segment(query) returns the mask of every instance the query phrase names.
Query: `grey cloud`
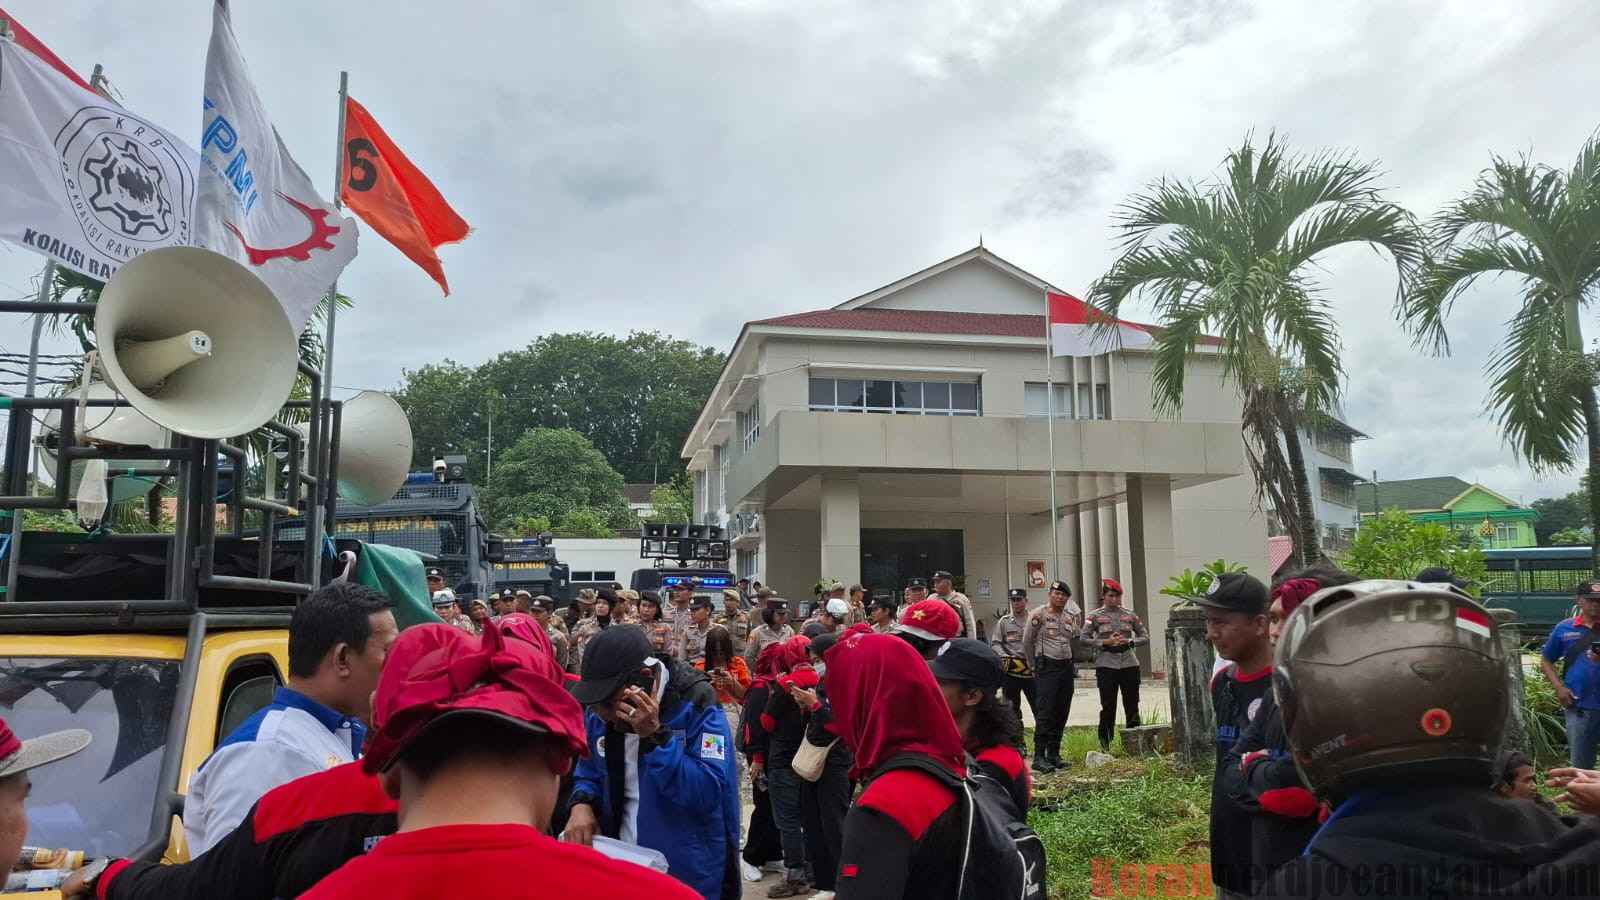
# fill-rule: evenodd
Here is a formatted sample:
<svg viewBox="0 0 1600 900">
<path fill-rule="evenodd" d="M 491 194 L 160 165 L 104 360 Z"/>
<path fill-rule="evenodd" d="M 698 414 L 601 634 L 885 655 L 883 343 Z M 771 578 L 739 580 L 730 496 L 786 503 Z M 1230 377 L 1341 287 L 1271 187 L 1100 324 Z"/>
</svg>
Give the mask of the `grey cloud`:
<svg viewBox="0 0 1600 900">
<path fill-rule="evenodd" d="M 1397 198 L 1424 215 L 1466 189 L 1492 150 L 1564 162 L 1595 126 L 1582 73 L 1600 48 L 1600 7 L 1578 0 L 1529 5 L 1500 0 L 1450 8 L 1361 0 L 1348 3 L 1149 0 L 1135 3 L 702 0 L 696 3 L 434 4 L 400 0 L 377 7 L 287 0 L 234 4 L 237 35 L 275 124 L 319 186 L 331 179 L 337 72 L 349 69 L 355 94 L 476 229 L 472 239 L 440 251 L 455 293 L 443 300 L 430 280 L 369 230 L 341 285 L 359 305 L 339 322 L 338 384 L 389 388 L 406 368 L 448 357 L 472 363 L 556 330 L 659 330 L 726 349 L 745 320 L 832 305 L 972 246 L 981 231 L 991 249 L 1058 284 L 1083 289 L 1116 255 L 1110 216 L 1119 201 L 1160 175 L 1205 177 L 1248 130 L 1280 129 L 1301 149 L 1345 147 L 1384 163 Z M 1515 301 L 1515 284 L 1498 282 L 1473 293 L 1450 324 L 1455 353 L 1446 359 L 1419 358 L 1391 320 L 1392 273 L 1362 254 L 1335 255 L 1323 280 L 1343 325 L 1351 422 L 1376 438 L 1357 447 L 1357 466 L 1397 477 L 1475 470 L 1507 492 L 1552 493 L 1575 479 L 1539 483 L 1510 456 L 1483 411 L 1483 363 Z M 196 131 L 210 10 L 194 1 L 9 6 L 73 66 L 104 62 L 130 107 L 182 133 Z M 0 284 L 24 288 L 40 263 L 27 252 L 0 252 Z M 26 345 L 26 322 L 0 317 L 0 345 Z"/>
</svg>

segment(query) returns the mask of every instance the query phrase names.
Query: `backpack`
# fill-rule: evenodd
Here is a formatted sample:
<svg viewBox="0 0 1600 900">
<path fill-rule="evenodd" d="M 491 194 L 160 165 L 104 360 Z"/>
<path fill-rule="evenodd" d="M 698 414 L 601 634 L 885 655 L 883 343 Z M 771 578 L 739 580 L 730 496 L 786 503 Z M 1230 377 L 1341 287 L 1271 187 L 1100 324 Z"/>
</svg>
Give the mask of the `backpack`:
<svg viewBox="0 0 1600 900">
<path fill-rule="evenodd" d="M 1025 821 L 1025 811 L 1017 811 L 1008 790 L 995 779 L 981 773 L 969 756 L 966 775 L 961 776 L 924 754 L 906 754 L 892 758 L 880 767 L 877 774 L 897 769 L 915 769 L 931 776 L 956 791 L 965 811 L 958 898 L 971 900 L 1044 900 L 1047 864 L 1043 843 Z"/>
</svg>

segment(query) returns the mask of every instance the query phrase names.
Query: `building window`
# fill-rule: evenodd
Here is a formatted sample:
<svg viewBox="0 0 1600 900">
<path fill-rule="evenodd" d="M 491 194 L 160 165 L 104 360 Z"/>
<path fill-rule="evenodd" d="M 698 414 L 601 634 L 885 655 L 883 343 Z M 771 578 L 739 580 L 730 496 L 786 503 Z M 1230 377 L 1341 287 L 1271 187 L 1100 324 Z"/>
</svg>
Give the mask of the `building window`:
<svg viewBox="0 0 1600 900">
<path fill-rule="evenodd" d="M 734 570 L 737 576 L 743 578 L 751 578 L 755 573 L 757 552 L 753 550 L 737 550 L 735 554 L 735 566 Z"/>
<path fill-rule="evenodd" d="M 1353 507 L 1357 505 L 1355 485 L 1338 483 L 1324 477 L 1320 482 L 1320 496 L 1324 500 L 1344 506 Z"/>
<path fill-rule="evenodd" d="M 742 437 L 742 448 L 748 451 L 759 438 L 760 428 L 759 401 L 757 400 L 750 405 L 747 409 L 738 413 L 736 423 L 737 431 Z"/>
<path fill-rule="evenodd" d="M 1082 384 L 1074 385 L 1053 384 L 1055 418 L 1110 419 L 1108 386 L 1104 384 Z M 1029 417 L 1048 417 L 1046 385 L 1042 383 L 1025 383 L 1025 415 Z"/>
<path fill-rule="evenodd" d="M 862 412 L 888 414 L 966 416 L 979 416 L 981 408 L 981 391 L 977 382 L 911 381 L 875 379 L 812 377 L 809 381 L 809 407 L 811 411 L 834 412 Z"/>
<path fill-rule="evenodd" d="M 1519 539 L 1518 529 L 1515 524 L 1501 523 L 1494 523 L 1494 540 L 1496 544 L 1513 544 Z"/>
<path fill-rule="evenodd" d="M 1315 433 L 1314 443 L 1317 449 L 1323 453 L 1349 463 L 1352 458 L 1352 444 L 1350 438 L 1319 431 Z"/>
</svg>

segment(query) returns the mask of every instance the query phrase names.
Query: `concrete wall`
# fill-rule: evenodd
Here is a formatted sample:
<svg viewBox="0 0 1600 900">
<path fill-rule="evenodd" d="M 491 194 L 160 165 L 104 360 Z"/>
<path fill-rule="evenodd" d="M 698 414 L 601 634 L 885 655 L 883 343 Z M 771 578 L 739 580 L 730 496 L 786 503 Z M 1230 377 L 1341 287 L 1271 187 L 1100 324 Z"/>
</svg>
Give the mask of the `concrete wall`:
<svg viewBox="0 0 1600 900">
<path fill-rule="evenodd" d="M 1046 298 L 1040 289 L 1019 280 L 983 261 L 973 260 L 872 302 L 870 308 L 929 310 L 961 312 L 979 311 L 993 313 L 1044 315 Z"/>
</svg>

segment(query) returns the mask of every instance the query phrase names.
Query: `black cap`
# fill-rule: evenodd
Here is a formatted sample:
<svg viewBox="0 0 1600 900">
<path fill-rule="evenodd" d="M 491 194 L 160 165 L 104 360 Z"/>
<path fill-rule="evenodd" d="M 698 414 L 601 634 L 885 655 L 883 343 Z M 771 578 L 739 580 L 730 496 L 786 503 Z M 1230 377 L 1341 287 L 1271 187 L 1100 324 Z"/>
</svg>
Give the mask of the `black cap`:
<svg viewBox="0 0 1600 900">
<path fill-rule="evenodd" d="M 938 570 L 933 573 L 931 577 L 931 581 L 937 581 L 943 579 L 953 580 L 953 576 L 950 572 L 943 570 Z"/>
<path fill-rule="evenodd" d="M 688 605 L 690 609 L 703 608 L 710 609 L 714 608 L 714 603 L 712 598 L 708 595 L 700 595 L 692 598 Z"/>
<path fill-rule="evenodd" d="M 778 597 L 769 597 L 766 602 L 766 608 L 775 611 L 788 612 L 788 605 L 786 599 Z"/>
<path fill-rule="evenodd" d="M 444 580 L 444 573 L 442 569 L 437 567 L 428 567 L 425 572 L 425 577 L 428 579 L 436 578 L 440 580 Z"/>
<path fill-rule="evenodd" d="M 509 588 L 504 588 L 499 595 L 499 599 L 508 600 L 514 600 L 516 595 L 515 591 Z"/>
<path fill-rule="evenodd" d="M 1058 590 L 1070 597 L 1072 593 L 1070 586 L 1064 581 L 1057 580 L 1049 583 L 1047 590 L 1052 591 Z"/>
<path fill-rule="evenodd" d="M 571 689 L 571 694 L 579 703 L 587 705 L 603 701 L 610 697 L 652 658 L 652 644 L 639 628 L 613 627 L 602 631 L 588 642 L 583 655 L 581 678 Z"/>
<path fill-rule="evenodd" d="M 1200 604 L 1216 609 L 1240 612 L 1254 615 L 1267 613 L 1270 603 L 1269 591 L 1261 581 L 1243 572 L 1229 572 L 1216 577 L 1209 587 L 1205 596 L 1197 599 Z"/>
<path fill-rule="evenodd" d="M 802 631 L 802 635 L 809 638 L 814 638 L 829 633 L 827 627 L 819 622 L 812 622 L 803 627 Z"/>
<path fill-rule="evenodd" d="M 533 598 L 530 602 L 531 609 L 538 611 L 553 611 L 555 607 L 554 599 L 546 595 L 540 595 Z"/>
<path fill-rule="evenodd" d="M 882 608 L 892 612 L 898 608 L 898 604 L 891 595 L 877 595 L 872 598 L 868 604 L 868 609 L 877 608 Z"/>
<path fill-rule="evenodd" d="M 639 592 L 639 602 L 649 601 L 659 607 L 663 605 L 662 600 L 659 593 L 653 590 L 646 589 Z"/>
<path fill-rule="evenodd" d="M 1587 581 L 1579 584 L 1575 591 L 1575 596 L 1582 598 L 1600 597 L 1600 581 Z"/>
<path fill-rule="evenodd" d="M 1013 588 L 1008 591 L 1008 599 L 1013 600 L 1027 600 L 1027 593 L 1025 589 L 1019 588 Z"/>
<path fill-rule="evenodd" d="M 995 651 L 986 643 L 970 638 L 955 638 L 944 644 L 940 649 L 937 656 L 927 664 L 936 679 L 961 682 L 989 693 L 999 690 L 1003 680 L 1003 672 L 1001 662 Z"/>
<path fill-rule="evenodd" d="M 683 590 L 694 591 L 700 579 L 685 578 L 673 582 L 668 588 L 669 592 Z"/>
<path fill-rule="evenodd" d="M 912 578 L 907 581 L 906 589 L 917 588 L 921 588 L 925 589 L 929 586 L 927 580 L 922 578 Z"/>
</svg>

